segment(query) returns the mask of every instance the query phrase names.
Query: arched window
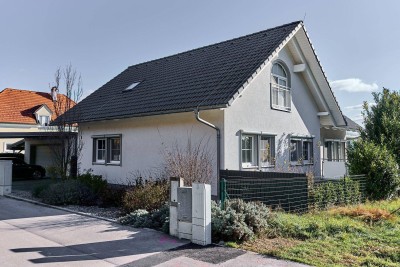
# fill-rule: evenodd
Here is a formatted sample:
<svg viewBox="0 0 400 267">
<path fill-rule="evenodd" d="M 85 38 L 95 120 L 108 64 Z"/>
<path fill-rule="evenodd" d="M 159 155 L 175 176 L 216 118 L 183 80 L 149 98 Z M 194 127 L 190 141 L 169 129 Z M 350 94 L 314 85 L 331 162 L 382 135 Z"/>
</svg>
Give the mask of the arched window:
<svg viewBox="0 0 400 267">
<path fill-rule="evenodd" d="M 281 110 L 290 111 L 291 107 L 291 99 L 290 80 L 287 71 L 282 64 L 278 63 L 274 63 L 272 67 L 271 74 L 271 104 L 272 108 Z"/>
</svg>

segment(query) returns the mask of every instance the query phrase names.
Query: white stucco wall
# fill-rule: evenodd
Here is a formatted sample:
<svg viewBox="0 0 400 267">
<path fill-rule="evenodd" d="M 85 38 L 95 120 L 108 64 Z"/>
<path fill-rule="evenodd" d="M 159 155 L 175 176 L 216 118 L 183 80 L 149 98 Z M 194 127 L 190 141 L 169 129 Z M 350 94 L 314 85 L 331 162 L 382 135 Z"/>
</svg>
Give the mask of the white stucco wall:
<svg viewBox="0 0 400 267">
<path fill-rule="evenodd" d="M 293 60 L 288 49 L 284 48 L 279 53 L 275 60 L 280 60 L 284 62 L 290 71 L 292 98 L 291 112 L 288 112 L 271 109 L 270 94 L 270 77 L 272 64 L 268 63 L 247 86 L 243 91 L 240 97 L 233 102 L 232 106 L 225 110 L 224 119 L 225 130 L 224 143 L 224 151 L 225 157 L 221 168 L 226 169 L 237 170 L 241 168 L 240 159 L 240 130 L 247 132 L 260 132 L 276 134 L 275 142 L 277 163 L 275 168 L 265 168 L 264 171 L 290 171 L 303 172 L 314 171 L 315 175 L 319 176 L 321 167 L 320 162 L 320 152 L 318 146 L 320 142 L 320 123 L 317 113 L 317 107 L 301 73 L 293 73 Z M 290 135 L 299 136 L 314 136 L 314 164 L 303 167 L 290 167 L 289 138 Z"/>
<path fill-rule="evenodd" d="M 102 175 L 111 183 L 127 183 L 128 179 L 132 179 L 137 172 L 141 173 L 145 176 L 150 171 L 156 171 L 164 162 L 164 158 L 162 154 L 163 146 L 170 146 L 178 141 L 184 149 L 190 137 L 194 144 L 202 138 L 209 138 L 208 144 L 210 151 L 213 153 L 215 165 L 216 163 L 216 134 L 215 130 L 197 121 L 193 112 L 182 113 L 154 116 L 86 123 L 81 123 L 79 129 L 82 135 L 83 147 L 80 160 L 80 171 L 92 169 L 94 173 Z M 121 166 L 105 165 L 97 165 L 92 163 L 93 147 L 92 137 L 96 135 L 107 135 L 110 134 L 122 134 L 122 159 Z M 205 111 L 199 113 L 201 117 L 222 128 L 223 118 L 223 111 L 219 110 Z M 217 192 L 216 179 L 214 179 L 212 186 L 214 196 Z M 213 171 L 216 173 L 216 164 Z"/>
<path fill-rule="evenodd" d="M 34 132 L 39 130 L 38 125 L 21 124 L 1 123 L 0 124 L 0 132 L 6 132 L 4 133 L 11 132 Z M 21 140 L 21 138 L 0 138 L 0 153 L 4 152 L 4 148 L 5 144 L 11 144 Z"/>
</svg>

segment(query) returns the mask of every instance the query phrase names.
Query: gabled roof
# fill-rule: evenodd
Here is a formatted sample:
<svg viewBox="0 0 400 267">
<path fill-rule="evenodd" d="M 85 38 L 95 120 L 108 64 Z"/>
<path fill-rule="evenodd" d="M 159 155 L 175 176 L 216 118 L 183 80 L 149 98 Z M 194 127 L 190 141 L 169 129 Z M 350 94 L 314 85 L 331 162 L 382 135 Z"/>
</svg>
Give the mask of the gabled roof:
<svg viewBox="0 0 400 267">
<path fill-rule="evenodd" d="M 36 118 L 34 113 L 41 107 L 44 105 L 52 112 L 52 121 L 56 118 L 56 114 L 53 102 L 50 93 L 32 91 L 8 88 L 7 88 L 0 92 L 0 123 L 8 123 L 29 124 L 36 125 L 37 123 Z M 59 94 L 58 97 L 59 101 L 63 101 L 65 103 L 67 98 L 65 95 Z"/>
<path fill-rule="evenodd" d="M 192 111 L 199 106 L 202 109 L 208 109 L 226 107 L 231 99 L 239 89 L 252 75 L 255 71 L 272 53 L 282 42 L 301 22 L 298 21 L 238 38 L 203 47 L 167 57 L 131 66 L 83 100 L 73 109 L 75 114 L 79 114 L 78 121 L 94 121 L 178 112 Z M 132 90 L 123 91 L 132 84 L 139 82 Z"/>
<path fill-rule="evenodd" d="M 180 112 L 191 111 L 197 108 L 204 109 L 224 108 L 232 104 L 234 98 L 245 88 L 245 84 L 252 79 L 255 72 L 293 37 L 295 32 L 303 27 L 301 20 L 252 34 L 155 60 L 131 66 L 83 100 L 71 110 L 68 116 L 69 120 L 82 122 L 97 121 Z M 341 125 L 345 124 L 342 114 L 308 38 L 304 32 L 303 43 L 308 42 L 307 59 L 311 59 L 310 68 L 318 73 L 316 78 L 318 85 L 322 87 L 322 93 L 316 92 L 327 110 L 334 113 L 336 124 Z"/>
<path fill-rule="evenodd" d="M 347 123 L 347 126 L 345 127 L 347 131 L 354 131 L 354 132 L 358 131 L 363 128 L 357 123 L 352 120 L 348 117 L 344 115 L 344 117 Z"/>
<path fill-rule="evenodd" d="M 43 104 L 37 108 L 34 112 L 34 114 L 38 113 L 41 109 L 45 109 L 50 113 L 48 114 L 53 114 L 53 111 L 45 104 Z"/>
</svg>

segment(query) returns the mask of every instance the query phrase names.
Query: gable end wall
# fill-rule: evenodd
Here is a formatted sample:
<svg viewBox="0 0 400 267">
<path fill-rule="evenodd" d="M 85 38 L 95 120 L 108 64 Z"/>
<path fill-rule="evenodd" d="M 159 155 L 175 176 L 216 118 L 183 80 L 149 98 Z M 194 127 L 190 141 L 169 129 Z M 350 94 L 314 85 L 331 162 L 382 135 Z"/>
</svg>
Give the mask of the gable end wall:
<svg viewBox="0 0 400 267">
<path fill-rule="evenodd" d="M 320 175 L 320 166 L 319 162 L 320 156 L 318 144 L 320 140 L 320 122 L 316 112 L 318 112 L 316 104 L 303 78 L 301 73 L 294 73 L 293 70 L 294 61 L 288 49 L 285 46 L 271 62 L 279 60 L 284 62 L 290 71 L 292 98 L 291 112 L 280 111 L 271 109 L 270 88 L 270 76 L 272 64 L 269 61 L 260 72 L 243 91 L 240 97 L 233 102 L 232 106 L 225 110 L 224 121 L 225 125 L 224 142 L 224 153 L 225 157 L 222 165 L 223 169 L 237 170 L 241 169 L 240 156 L 240 131 L 261 132 L 276 134 L 275 141 L 277 163 L 275 168 L 266 168 L 262 171 L 287 171 L 306 172 L 313 171 L 316 175 Z M 306 167 L 290 167 L 289 142 L 290 135 L 301 136 L 314 136 L 314 164 Z"/>
</svg>

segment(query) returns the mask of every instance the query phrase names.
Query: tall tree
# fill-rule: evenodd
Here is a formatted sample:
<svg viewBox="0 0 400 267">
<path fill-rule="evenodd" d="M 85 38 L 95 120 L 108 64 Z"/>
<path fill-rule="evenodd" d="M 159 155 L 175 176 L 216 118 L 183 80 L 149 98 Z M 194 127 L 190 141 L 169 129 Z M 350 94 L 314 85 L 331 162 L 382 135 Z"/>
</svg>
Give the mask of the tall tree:
<svg viewBox="0 0 400 267">
<path fill-rule="evenodd" d="M 393 152 L 397 162 L 400 163 L 400 94 L 396 91 L 390 91 L 389 89 L 383 88 L 382 92 L 374 92 L 373 97 L 375 103 L 371 105 L 366 102 L 364 104 L 364 112 L 363 110 L 364 124 L 365 128 L 361 132 L 361 138 L 364 140 L 370 141 L 378 145 L 385 145 L 389 150 Z"/>
<path fill-rule="evenodd" d="M 53 146 L 53 156 L 54 164 L 59 175 L 63 178 L 67 178 L 70 176 L 75 176 L 77 172 L 77 162 L 83 144 L 78 137 L 77 124 L 72 122 L 79 116 L 75 112 L 71 112 L 70 109 L 75 106 L 82 96 L 83 92 L 81 75 L 77 73 L 76 69 L 70 64 L 63 68 L 58 68 L 55 73 L 55 82 L 52 88 L 52 92 L 55 114 L 57 118 L 53 124 L 55 128 L 54 135 L 54 139 L 57 144 Z M 64 94 L 57 94 L 61 88 Z"/>
<path fill-rule="evenodd" d="M 363 107 L 364 129 L 360 129 L 360 139 L 348 148 L 348 160 L 350 173 L 355 174 L 365 174 L 367 177 L 367 192 L 372 199 L 390 198 L 395 196 L 400 186 L 399 168 L 400 158 L 400 93 L 384 88 L 381 92 L 373 92 L 374 103 L 372 105 L 365 102 Z"/>
</svg>

